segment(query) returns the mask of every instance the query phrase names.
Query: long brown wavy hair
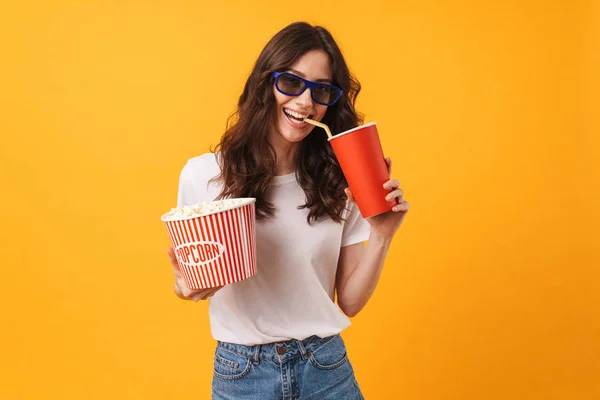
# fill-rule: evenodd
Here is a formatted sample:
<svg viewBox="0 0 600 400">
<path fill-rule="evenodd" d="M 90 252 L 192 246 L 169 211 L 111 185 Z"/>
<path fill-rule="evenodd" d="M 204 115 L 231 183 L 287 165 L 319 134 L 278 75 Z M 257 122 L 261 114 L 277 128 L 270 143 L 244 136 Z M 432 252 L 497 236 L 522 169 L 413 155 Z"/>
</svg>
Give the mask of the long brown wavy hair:
<svg viewBox="0 0 600 400">
<path fill-rule="evenodd" d="M 340 50 L 332 36 L 325 28 L 302 22 L 296 22 L 279 31 L 266 45 L 259 56 L 240 96 L 236 111 L 228 118 L 226 131 L 213 153 L 220 150 L 219 165 L 222 173 L 215 178 L 224 184 L 219 198 L 255 197 L 257 218 L 264 219 L 274 215 L 275 207 L 264 198 L 269 184 L 275 175 L 276 152 L 268 140 L 277 101 L 273 92 L 274 79 L 270 73 L 274 71 L 287 71 L 302 56 L 310 50 L 321 50 L 329 55 L 333 84 L 343 88 L 343 95 L 333 106 L 329 106 L 322 120 L 336 134 L 355 127 L 363 122 L 363 116 L 355 110 L 356 99 L 361 89 L 360 83 L 351 74 Z M 306 203 L 298 208 L 309 208 L 308 224 L 328 217 L 339 223 L 346 204 L 345 188 L 347 183 L 324 132 L 313 132 L 303 139 L 299 146 L 295 159 L 296 177 L 306 196 Z"/>
</svg>

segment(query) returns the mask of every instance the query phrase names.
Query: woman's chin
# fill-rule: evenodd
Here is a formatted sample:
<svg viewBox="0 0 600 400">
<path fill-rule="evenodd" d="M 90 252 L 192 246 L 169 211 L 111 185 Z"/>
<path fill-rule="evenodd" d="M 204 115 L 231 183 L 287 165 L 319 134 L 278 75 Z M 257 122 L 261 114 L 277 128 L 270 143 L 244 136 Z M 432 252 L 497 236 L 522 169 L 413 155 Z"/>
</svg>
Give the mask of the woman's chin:
<svg viewBox="0 0 600 400">
<path fill-rule="evenodd" d="M 281 127 L 280 132 L 281 136 L 288 141 L 294 143 L 302 141 L 310 132 L 310 129 L 305 128 L 303 129 L 295 129 L 285 126 L 287 127 Z"/>
</svg>

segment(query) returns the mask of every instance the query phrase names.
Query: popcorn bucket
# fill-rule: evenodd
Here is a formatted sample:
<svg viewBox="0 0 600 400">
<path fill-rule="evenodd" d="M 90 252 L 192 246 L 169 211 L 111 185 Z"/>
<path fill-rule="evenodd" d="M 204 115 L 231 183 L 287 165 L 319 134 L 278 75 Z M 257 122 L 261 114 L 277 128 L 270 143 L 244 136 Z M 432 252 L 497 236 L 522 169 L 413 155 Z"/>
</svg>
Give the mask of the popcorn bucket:
<svg viewBox="0 0 600 400">
<path fill-rule="evenodd" d="M 175 208 L 162 216 L 161 220 L 165 222 L 170 239 L 185 282 L 190 289 L 205 289 L 230 284 L 253 276 L 256 272 L 255 198 L 241 198 L 199 203 L 192 206 Z"/>
</svg>

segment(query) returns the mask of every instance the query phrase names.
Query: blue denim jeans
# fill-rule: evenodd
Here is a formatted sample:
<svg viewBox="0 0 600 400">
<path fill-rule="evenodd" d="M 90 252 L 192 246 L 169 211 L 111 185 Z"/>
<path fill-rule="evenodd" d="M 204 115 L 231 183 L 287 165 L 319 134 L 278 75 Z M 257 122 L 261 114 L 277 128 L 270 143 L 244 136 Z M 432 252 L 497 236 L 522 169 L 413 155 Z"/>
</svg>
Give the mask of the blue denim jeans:
<svg viewBox="0 0 600 400">
<path fill-rule="evenodd" d="M 247 346 L 229 343 L 219 342 L 215 352 L 212 392 L 212 400 L 330 400 L 359 400 L 364 399 L 359 388 L 346 352 L 346 348 L 340 334 L 324 338 L 312 336 L 302 341 L 295 340 L 252 346 Z"/>
</svg>

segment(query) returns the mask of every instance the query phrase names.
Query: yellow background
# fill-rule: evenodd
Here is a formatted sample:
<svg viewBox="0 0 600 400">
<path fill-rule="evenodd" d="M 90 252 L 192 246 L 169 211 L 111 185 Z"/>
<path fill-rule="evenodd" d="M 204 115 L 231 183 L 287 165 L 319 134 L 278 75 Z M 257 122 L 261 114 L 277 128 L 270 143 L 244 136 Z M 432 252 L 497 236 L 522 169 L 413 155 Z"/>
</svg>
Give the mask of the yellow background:
<svg viewBox="0 0 600 400">
<path fill-rule="evenodd" d="M 0 9 L 0 164 L 1 168 L 0 399 L 209 399 L 214 344 L 208 326 L 207 304 L 180 301 L 172 293 L 172 275 L 165 251 L 169 243 L 160 215 L 175 205 L 178 175 L 187 158 L 206 152 L 220 137 L 258 53 L 273 34 L 295 19 L 323 24 L 332 31 L 364 89 L 358 104 L 368 121 L 377 121 L 384 146 L 412 208 L 391 249 L 377 292 L 344 335 L 356 373 L 367 399 L 499 399 L 600 399 L 600 283 L 598 122 L 600 58 L 600 1 L 324 1 L 285 2 L 116 1 L 4 2 Z"/>
</svg>

